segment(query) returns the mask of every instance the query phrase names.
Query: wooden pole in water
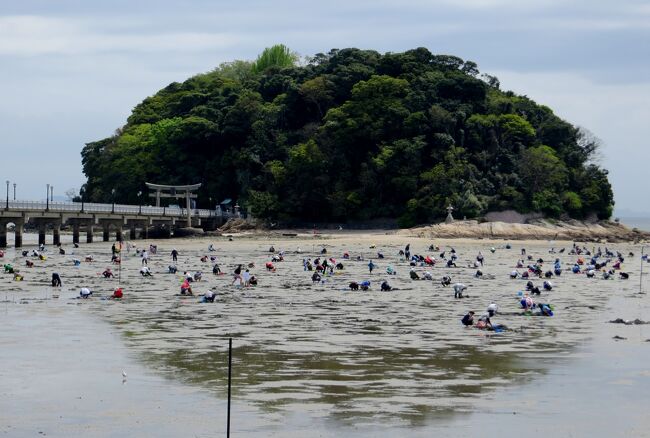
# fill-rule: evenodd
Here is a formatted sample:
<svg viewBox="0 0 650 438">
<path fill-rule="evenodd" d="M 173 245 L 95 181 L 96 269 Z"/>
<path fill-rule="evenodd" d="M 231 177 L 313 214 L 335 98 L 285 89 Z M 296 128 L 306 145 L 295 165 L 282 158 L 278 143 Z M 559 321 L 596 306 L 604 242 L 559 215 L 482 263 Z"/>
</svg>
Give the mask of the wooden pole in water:
<svg viewBox="0 0 650 438">
<path fill-rule="evenodd" d="M 643 258 L 644 252 L 644 246 L 642 246 L 641 251 L 641 266 L 639 278 L 640 278 L 639 285 L 639 293 L 642 293 L 643 267 L 644 262 Z"/>
<path fill-rule="evenodd" d="M 230 422 L 231 400 L 231 378 L 232 372 L 231 374 L 232 368 L 232 338 L 229 338 L 228 366 L 228 391 L 227 414 L 227 438 L 231 437 L 230 436 Z"/>
<path fill-rule="evenodd" d="M 120 240 L 119 243 L 120 250 L 119 253 L 119 260 L 120 262 L 118 266 L 118 288 L 121 287 L 121 274 L 122 254 L 122 240 Z"/>
</svg>

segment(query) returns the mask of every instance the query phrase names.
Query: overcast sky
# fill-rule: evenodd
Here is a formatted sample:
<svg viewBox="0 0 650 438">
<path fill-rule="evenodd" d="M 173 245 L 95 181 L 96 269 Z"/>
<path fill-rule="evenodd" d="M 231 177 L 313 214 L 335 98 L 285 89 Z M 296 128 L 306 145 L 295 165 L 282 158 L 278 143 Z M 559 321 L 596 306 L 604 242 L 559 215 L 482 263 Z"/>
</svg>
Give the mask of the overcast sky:
<svg viewBox="0 0 650 438">
<path fill-rule="evenodd" d="M 451 54 L 477 62 L 481 71 L 498 76 L 502 86 L 553 108 L 558 115 L 593 132 L 603 143 L 601 164 L 609 170 L 618 209 L 650 212 L 650 149 L 645 145 L 650 135 L 650 2 L 639 0 L 428 0 L 266 1 L 164 0 L 148 1 L 25 0 L 19 1 L 0 0 L 0 158 L 2 165 L 0 181 L 9 180 L 18 184 L 18 198 L 44 199 L 47 182 L 55 186 L 55 196 L 83 184 L 80 152 L 85 143 L 107 137 L 123 124 L 135 105 L 172 81 L 182 81 L 195 73 L 209 71 L 223 61 L 254 58 L 265 47 L 282 42 L 304 56 L 335 48 L 354 47 L 388 51 L 402 51 L 424 45 L 436 54 Z"/>
</svg>

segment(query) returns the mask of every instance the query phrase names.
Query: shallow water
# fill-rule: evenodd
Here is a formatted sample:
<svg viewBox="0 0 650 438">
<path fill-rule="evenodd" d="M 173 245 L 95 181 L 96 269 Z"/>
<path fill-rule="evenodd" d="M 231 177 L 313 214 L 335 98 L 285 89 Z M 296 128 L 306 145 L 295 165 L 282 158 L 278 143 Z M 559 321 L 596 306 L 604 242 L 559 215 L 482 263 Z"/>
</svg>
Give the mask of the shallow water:
<svg viewBox="0 0 650 438">
<path fill-rule="evenodd" d="M 83 245 L 76 255 L 52 255 L 33 269 L 23 268 L 27 281 L 12 283 L 7 275 L 0 277 L 0 284 L 9 302 L 25 298 L 49 298 L 53 292 L 46 285 L 53 269 L 61 272 L 65 284 L 58 303 L 72 303 L 105 319 L 112 325 L 135 357 L 160 375 L 225 398 L 227 374 L 225 348 L 228 336 L 234 338 L 233 398 L 260 410 L 262 427 L 249 428 L 248 434 L 265 430 L 296 415 L 311 423 L 317 420 L 334 427 L 425 427 L 483 409 L 482 401 L 504 388 L 538 381 L 590 342 L 596 326 L 609 316 L 604 313 L 609 295 L 630 293 L 639 287 L 635 281 L 636 261 L 623 267 L 634 275 L 629 281 L 590 279 L 567 272 L 553 280 L 555 288 L 537 301 L 554 303 L 557 316 L 550 318 L 520 316 L 515 292 L 524 288 L 525 281 L 508 279 L 523 245 L 532 256 L 552 262 L 557 255 L 567 266 L 577 257 L 548 253 L 549 247 L 570 247 L 569 243 L 515 242 L 511 250 L 504 249 L 504 242 L 453 241 L 459 256 L 458 266 L 466 266 L 481 249 L 487 262 L 482 272 L 495 275 L 495 279 L 473 279 L 474 268 L 430 268 L 435 280 L 446 274 L 468 285 L 470 298 L 455 301 L 452 290 L 434 282 L 409 280 L 407 263 L 400 261 L 396 252 L 410 241 L 412 253 L 428 254 L 429 241 L 398 236 L 366 236 L 344 235 L 329 239 L 214 240 L 221 269 L 229 273 L 237 263 L 254 262 L 260 286 L 243 290 L 232 286 L 230 275 L 213 277 L 210 264 L 200 262 L 209 240 L 171 240 L 158 242 L 159 250 L 149 263 L 155 277 L 142 279 L 138 273 L 140 259 L 126 255 L 120 276 L 127 297 L 122 302 L 101 301 L 99 294 L 108 295 L 117 282 L 98 277 L 110 258 L 110 244 Z M 196 298 L 177 297 L 180 275 L 165 274 L 172 245 L 180 251 L 179 270 L 204 271 L 204 281 L 193 284 L 199 294 L 210 288 L 218 292 L 217 303 L 201 305 Z M 365 256 L 365 261 L 344 261 L 345 269 L 315 286 L 302 266 L 302 257 L 316 257 L 323 244 L 338 261 L 344 251 Z M 462 328 L 459 318 L 470 309 L 482 312 L 492 300 L 499 303 L 501 314 L 492 320 L 514 330 L 497 334 Z M 263 272 L 270 244 L 288 252 L 275 273 Z M 347 282 L 371 279 L 374 290 L 367 292 L 349 292 Z M 92 288 L 96 296 L 90 300 L 70 300 L 83 285 Z M 103 261 L 72 267 L 71 257 L 83 258 L 88 252 Z M 366 261 L 382 249 L 387 259 L 373 260 L 379 267 L 369 276 Z M 387 279 L 398 291 L 378 292 L 380 280 Z M 383 274 L 388 263 L 397 269 L 398 275 L 389 277 Z M 15 265 L 24 263 L 18 256 Z M 294 253 L 301 246 L 303 254 Z"/>
<path fill-rule="evenodd" d="M 645 437 L 650 436 L 650 421 L 647 416 L 648 396 L 650 389 L 650 326 L 646 325 L 596 324 L 591 342 L 580 346 L 560 361 L 555 361 L 547 374 L 532 380 L 523 386 L 505 387 L 491 393 L 481 400 L 473 414 L 462 421 L 454 421 L 449 425 L 458 433 L 468 433 L 479 428 L 499 428 L 501 437 L 519 437 L 524 430 L 527 437 Z M 605 309 L 605 321 L 614 317 L 649 319 L 650 311 L 649 295 L 630 292 L 613 294 Z"/>
<path fill-rule="evenodd" d="M 646 217 L 622 217 L 620 222 L 626 225 L 626 226 L 650 232 L 650 218 Z"/>
<path fill-rule="evenodd" d="M 2 325 L 0 368 L 0 436 L 15 437 L 123 437 L 127 436 L 150 437 L 178 437 L 182 436 L 209 437 L 225 430 L 225 402 L 198 388 L 179 384 L 152 374 L 132 359 L 109 325 L 88 314 L 85 308 L 55 301 L 30 302 L 26 304 L 10 305 L 4 302 L 0 318 Z M 235 407 L 244 416 L 247 408 L 237 403 Z M 192 433 L 187 435 L 187 424 L 192 424 Z M 122 375 L 123 370 L 128 375 L 125 380 Z M 255 417 L 247 415 L 252 423 Z"/>
</svg>

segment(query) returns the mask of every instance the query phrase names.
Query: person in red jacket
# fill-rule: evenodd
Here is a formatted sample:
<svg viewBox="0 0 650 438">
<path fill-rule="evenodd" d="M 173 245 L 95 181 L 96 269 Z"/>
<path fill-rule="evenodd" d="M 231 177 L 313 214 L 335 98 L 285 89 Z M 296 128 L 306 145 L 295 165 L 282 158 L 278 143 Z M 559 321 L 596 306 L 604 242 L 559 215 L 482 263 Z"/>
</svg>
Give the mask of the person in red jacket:
<svg viewBox="0 0 650 438">
<path fill-rule="evenodd" d="M 189 283 L 187 279 L 185 279 L 181 286 L 181 294 L 184 295 L 193 295 L 193 294 L 190 283 Z"/>
</svg>

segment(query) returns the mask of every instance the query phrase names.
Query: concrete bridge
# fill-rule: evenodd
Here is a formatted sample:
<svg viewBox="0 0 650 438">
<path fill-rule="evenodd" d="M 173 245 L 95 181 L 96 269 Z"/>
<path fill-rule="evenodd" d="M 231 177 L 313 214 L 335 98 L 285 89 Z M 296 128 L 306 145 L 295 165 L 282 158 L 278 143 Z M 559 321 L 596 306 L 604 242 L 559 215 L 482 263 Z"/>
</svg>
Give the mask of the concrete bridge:
<svg viewBox="0 0 650 438">
<path fill-rule="evenodd" d="M 147 239 L 149 228 L 158 227 L 170 234 L 175 227 L 187 227 L 191 221 L 191 227 L 199 227 L 211 224 L 218 224 L 229 217 L 238 215 L 215 210 L 197 209 L 190 210 L 177 207 L 158 207 L 131 205 L 70 202 L 59 202 L 7 201 L 0 204 L 0 248 L 7 247 L 7 225 L 11 223 L 15 224 L 15 248 L 21 247 L 24 227 L 27 223 L 38 229 L 38 241 L 44 245 L 48 228 L 53 229 L 53 245 L 60 244 L 60 231 L 62 226 L 72 226 L 73 242 L 78 243 L 82 227 L 86 234 L 86 242 L 92 242 L 94 229 L 99 228 L 103 231 L 103 241 L 109 241 L 111 230 L 115 231 L 115 240 L 121 240 L 124 228 L 130 231 L 129 239 L 136 239 L 138 234 Z"/>
</svg>

